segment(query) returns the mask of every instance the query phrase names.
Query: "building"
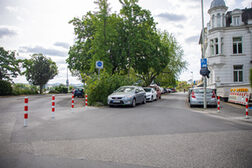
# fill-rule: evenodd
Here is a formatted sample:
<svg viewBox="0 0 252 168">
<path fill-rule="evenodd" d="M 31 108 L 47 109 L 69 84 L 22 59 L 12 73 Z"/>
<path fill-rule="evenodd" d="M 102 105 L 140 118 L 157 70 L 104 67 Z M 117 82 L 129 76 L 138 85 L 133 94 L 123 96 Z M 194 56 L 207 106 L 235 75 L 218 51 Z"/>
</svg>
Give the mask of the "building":
<svg viewBox="0 0 252 168">
<path fill-rule="evenodd" d="M 235 87 L 239 88 L 244 87 L 249 89 L 251 93 L 251 89 L 249 83 L 249 71 L 252 66 L 251 62 L 252 58 L 252 8 L 239 9 L 235 9 L 229 12 L 224 0 L 213 0 L 207 14 L 211 15 L 210 16 L 210 20 L 207 24 L 207 28 L 205 28 L 205 55 L 208 60 L 208 67 L 211 72 L 209 78 L 207 82 L 207 86 L 213 88 L 217 89 L 217 94 L 222 97 L 228 97 L 230 89 Z M 200 38 L 200 43 L 202 46 L 202 41 Z"/>
</svg>

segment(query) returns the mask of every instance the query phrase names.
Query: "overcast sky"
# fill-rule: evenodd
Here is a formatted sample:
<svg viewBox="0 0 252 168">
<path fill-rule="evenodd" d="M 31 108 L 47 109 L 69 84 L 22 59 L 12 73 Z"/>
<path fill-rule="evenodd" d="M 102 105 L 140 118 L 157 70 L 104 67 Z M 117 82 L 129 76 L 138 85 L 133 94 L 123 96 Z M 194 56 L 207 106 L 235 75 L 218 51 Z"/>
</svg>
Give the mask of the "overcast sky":
<svg viewBox="0 0 252 168">
<path fill-rule="evenodd" d="M 95 0 L 0 0 L 0 46 L 5 48 L 5 50 L 16 50 L 19 54 L 19 58 L 28 58 L 34 53 L 42 53 L 56 62 L 59 69 L 59 75 L 48 83 L 66 83 L 67 65 L 65 61 L 68 56 L 68 51 L 70 46 L 73 45 L 74 39 L 73 26 L 67 23 L 74 17 L 80 17 L 90 11 L 95 11 L 97 6 L 93 2 Z M 194 80 L 201 78 L 199 73 L 201 52 L 198 44 L 201 27 L 201 0 L 139 0 L 139 4 L 142 8 L 150 10 L 155 20 L 158 24 L 157 27 L 161 30 L 165 30 L 174 35 L 184 51 L 184 58 L 188 63 L 188 70 L 184 71 L 180 76 L 180 80 L 188 80 L 192 78 L 192 71 Z M 225 0 L 227 6 L 229 11 L 237 8 L 251 7 L 252 0 Z M 118 0 L 108 0 L 112 9 L 111 11 L 119 13 L 121 6 Z M 204 0 L 205 27 L 207 22 L 209 22 L 209 16 L 207 12 L 210 6 L 211 0 Z M 69 75 L 70 83 L 81 83 L 78 79 Z M 18 82 L 27 83 L 24 77 L 19 77 L 13 81 Z"/>
</svg>

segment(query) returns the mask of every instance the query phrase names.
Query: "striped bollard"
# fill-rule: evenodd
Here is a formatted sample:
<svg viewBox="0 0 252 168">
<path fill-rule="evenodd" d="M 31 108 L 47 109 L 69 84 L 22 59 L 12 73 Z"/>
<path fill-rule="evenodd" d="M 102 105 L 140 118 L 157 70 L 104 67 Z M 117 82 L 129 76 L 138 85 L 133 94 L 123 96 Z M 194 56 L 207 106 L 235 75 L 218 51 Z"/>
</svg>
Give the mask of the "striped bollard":
<svg viewBox="0 0 252 168">
<path fill-rule="evenodd" d="M 72 111 L 73 113 L 74 105 L 74 94 L 72 94 Z"/>
<path fill-rule="evenodd" d="M 24 100 L 24 127 L 27 127 L 28 125 L 28 97 L 25 97 Z"/>
<path fill-rule="evenodd" d="M 246 117 L 244 118 L 249 119 L 248 112 L 248 100 L 249 96 L 247 94 L 246 101 Z"/>
<path fill-rule="evenodd" d="M 85 109 L 87 109 L 88 105 L 88 95 L 86 93 L 85 98 Z"/>
<path fill-rule="evenodd" d="M 56 118 L 55 117 L 55 95 L 52 95 L 52 119 Z"/>
<path fill-rule="evenodd" d="M 220 110 L 220 97 L 218 95 L 218 109 L 217 111 L 219 114 Z"/>
</svg>

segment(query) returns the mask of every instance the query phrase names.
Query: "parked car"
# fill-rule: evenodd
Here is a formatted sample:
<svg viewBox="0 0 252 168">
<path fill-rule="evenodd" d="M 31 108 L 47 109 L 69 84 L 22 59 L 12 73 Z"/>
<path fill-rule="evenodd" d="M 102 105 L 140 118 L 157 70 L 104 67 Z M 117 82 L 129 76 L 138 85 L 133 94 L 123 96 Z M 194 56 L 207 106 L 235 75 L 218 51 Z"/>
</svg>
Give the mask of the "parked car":
<svg viewBox="0 0 252 168">
<path fill-rule="evenodd" d="M 74 97 L 82 97 L 83 98 L 84 97 L 84 93 L 83 89 L 75 89 L 73 93 L 74 95 Z"/>
<path fill-rule="evenodd" d="M 175 93 L 176 91 L 176 89 L 175 88 L 171 88 L 171 93 Z"/>
<path fill-rule="evenodd" d="M 165 92 L 164 88 L 162 87 L 160 87 L 161 94 L 164 94 Z"/>
<path fill-rule="evenodd" d="M 169 88 L 167 88 L 167 92 L 170 93 L 173 91 Z"/>
<path fill-rule="evenodd" d="M 157 99 L 161 99 L 161 92 L 159 86 L 153 85 L 152 85 L 148 87 L 154 88 L 157 93 Z"/>
<path fill-rule="evenodd" d="M 188 99 L 190 106 L 191 107 L 192 107 L 196 105 L 204 105 L 204 88 L 200 87 L 201 88 L 193 88 L 189 89 L 188 94 Z M 206 99 L 207 105 L 208 105 L 212 106 L 217 107 L 217 100 L 215 92 L 213 89 L 207 88 L 206 91 Z"/>
<path fill-rule="evenodd" d="M 149 87 L 145 87 L 144 89 L 146 93 L 146 101 L 152 101 L 157 100 L 157 93 L 154 88 Z"/>
<path fill-rule="evenodd" d="M 133 107 L 137 106 L 135 105 L 141 103 L 145 104 L 146 102 L 146 93 L 142 87 L 134 86 L 123 86 L 119 88 L 110 95 L 108 97 L 108 104 L 109 106 L 120 105 L 129 105 Z"/>
</svg>

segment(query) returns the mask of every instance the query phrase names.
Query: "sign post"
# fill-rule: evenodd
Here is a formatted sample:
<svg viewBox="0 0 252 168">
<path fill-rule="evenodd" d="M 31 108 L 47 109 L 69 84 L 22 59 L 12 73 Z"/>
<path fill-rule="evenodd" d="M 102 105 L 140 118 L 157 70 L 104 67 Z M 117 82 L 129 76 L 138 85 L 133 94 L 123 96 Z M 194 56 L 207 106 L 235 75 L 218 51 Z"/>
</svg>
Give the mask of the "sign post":
<svg viewBox="0 0 252 168">
<path fill-rule="evenodd" d="M 204 78 L 204 108 L 206 109 L 207 108 L 206 95 L 206 76 L 202 77 Z M 206 58 L 202 58 L 201 61 L 201 69 L 207 69 L 207 59 Z"/>
<path fill-rule="evenodd" d="M 96 67 L 98 70 L 98 79 L 100 79 L 100 76 L 99 78 L 100 74 L 100 69 L 103 69 L 103 61 L 96 61 Z"/>
</svg>

